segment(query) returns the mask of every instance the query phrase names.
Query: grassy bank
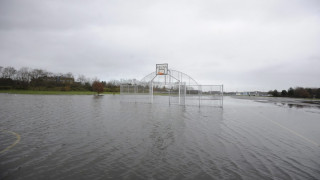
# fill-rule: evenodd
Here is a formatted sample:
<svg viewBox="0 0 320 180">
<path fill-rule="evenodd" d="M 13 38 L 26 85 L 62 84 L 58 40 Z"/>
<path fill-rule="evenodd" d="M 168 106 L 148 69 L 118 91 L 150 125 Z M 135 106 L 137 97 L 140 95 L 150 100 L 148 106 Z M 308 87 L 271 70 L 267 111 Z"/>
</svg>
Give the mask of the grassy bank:
<svg viewBox="0 0 320 180">
<path fill-rule="evenodd" d="M 26 94 L 43 95 L 94 95 L 95 93 L 96 92 L 88 91 L 44 91 L 26 90 L 0 90 L 0 93 L 17 94 Z M 120 93 L 107 92 L 101 93 L 103 94 L 118 94 Z"/>
</svg>

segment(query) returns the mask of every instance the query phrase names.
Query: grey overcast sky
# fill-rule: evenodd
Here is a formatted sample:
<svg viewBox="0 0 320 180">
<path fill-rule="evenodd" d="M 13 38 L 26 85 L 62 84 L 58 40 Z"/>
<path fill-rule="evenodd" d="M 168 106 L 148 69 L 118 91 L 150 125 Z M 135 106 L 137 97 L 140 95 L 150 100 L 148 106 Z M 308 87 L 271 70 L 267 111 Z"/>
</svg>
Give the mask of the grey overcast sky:
<svg viewBox="0 0 320 180">
<path fill-rule="evenodd" d="M 155 63 L 168 63 L 170 68 L 181 71 L 191 76 L 201 84 L 224 84 L 225 90 L 230 91 L 261 90 L 265 91 L 276 89 L 280 90 L 298 86 L 309 87 L 320 87 L 320 0 L 314 0 L 138 0 L 31 0 L 0 0 L 0 67 L 12 66 L 18 69 L 25 66 L 32 68 L 40 68 L 57 73 L 63 73 L 72 72 L 75 76 L 82 74 L 88 77 L 97 77 L 101 80 L 124 79 L 134 78 L 140 79 L 155 70 Z"/>
</svg>

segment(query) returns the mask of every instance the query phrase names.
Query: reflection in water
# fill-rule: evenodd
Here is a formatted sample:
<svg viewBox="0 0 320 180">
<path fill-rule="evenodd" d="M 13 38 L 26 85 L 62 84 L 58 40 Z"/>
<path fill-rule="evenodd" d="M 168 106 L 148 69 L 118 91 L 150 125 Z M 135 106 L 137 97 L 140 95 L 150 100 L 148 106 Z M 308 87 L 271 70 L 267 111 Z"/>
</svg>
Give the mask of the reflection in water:
<svg viewBox="0 0 320 180">
<path fill-rule="evenodd" d="M 287 103 L 283 104 L 290 108 L 299 108 L 297 109 L 307 108 L 310 109 L 308 108 L 313 108 L 320 109 L 320 106 L 315 106 L 303 104 L 296 104 Z"/>
<path fill-rule="evenodd" d="M 273 118 L 278 122 L 284 119 L 288 123 L 293 119 L 297 123 L 299 119 L 304 119 L 304 124 L 311 123 L 309 132 L 316 132 L 311 127 L 318 127 L 319 114 L 314 113 L 310 115 L 300 111 L 293 109 L 288 112 L 281 108 L 251 101 L 239 101 L 226 98 L 225 107 L 221 108 L 189 106 L 184 107 L 175 105 L 126 103 L 120 102 L 120 96 L 107 95 L 98 97 L 86 96 L 56 96 L 8 95 L 0 94 L 0 127 L 21 134 L 21 140 L 16 146 L 0 156 L 0 179 L 43 179 L 48 177 L 54 179 L 223 179 L 315 179 L 320 176 L 320 157 L 318 148 L 289 132 L 274 126 L 261 117 Z M 11 144 L 14 138 L 0 133 L 1 142 L 0 147 L 6 147 Z M 309 139 L 320 139 L 316 134 Z M 282 106 L 286 104 L 277 104 Z"/>
<path fill-rule="evenodd" d="M 277 102 L 273 102 L 274 105 L 282 107 L 296 108 L 299 109 L 305 108 L 310 109 L 308 108 L 320 109 L 320 106 L 313 105 L 309 105 L 313 103 L 308 104 L 298 103 L 293 103 Z M 257 102 L 266 103 L 270 103 L 270 101 L 255 101 Z M 316 104 L 315 102 L 314 104 Z"/>
<path fill-rule="evenodd" d="M 311 107 L 309 106 L 301 105 L 297 104 L 287 104 L 289 108 L 296 107 L 294 108 L 298 108 Z"/>
</svg>

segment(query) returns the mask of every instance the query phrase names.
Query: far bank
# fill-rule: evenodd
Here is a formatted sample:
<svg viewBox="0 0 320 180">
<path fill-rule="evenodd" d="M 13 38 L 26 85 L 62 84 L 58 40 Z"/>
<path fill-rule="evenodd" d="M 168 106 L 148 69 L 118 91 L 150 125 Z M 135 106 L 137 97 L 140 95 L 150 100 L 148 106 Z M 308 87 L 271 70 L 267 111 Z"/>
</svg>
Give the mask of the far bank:
<svg viewBox="0 0 320 180">
<path fill-rule="evenodd" d="M 96 94 L 96 92 L 90 91 L 46 91 L 28 90 L 0 90 L 0 93 L 15 94 L 25 94 L 42 95 L 92 95 Z M 102 92 L 104 93 L 99 93 L 102 94 L 121 94 L 118 92 Z"/>
</svg>

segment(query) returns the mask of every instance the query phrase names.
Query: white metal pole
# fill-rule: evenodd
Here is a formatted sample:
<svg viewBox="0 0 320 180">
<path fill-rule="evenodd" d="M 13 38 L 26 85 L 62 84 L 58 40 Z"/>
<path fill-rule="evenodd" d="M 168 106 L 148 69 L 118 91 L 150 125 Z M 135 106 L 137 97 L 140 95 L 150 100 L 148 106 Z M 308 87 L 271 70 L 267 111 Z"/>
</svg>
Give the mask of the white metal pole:
<svg viewBox="0 0 320 180">
<path fill-rule="evenodd" d="M 151 104 L 153 104 L 153 82 L 151 82 Z"/>
<path fill-rule="evenodd" d="M 199 102 L 199 108 L 201 103 L 201 101 L 200 103 L 201 99 L 201 94 L 202 96 L 201 91 L 201 86 L 199 84 L 198 88 L 198 92 Z"/>
<path fill-rule="evenodd" d="M 222 85 L 222 109 L 223 107 L 224 94 L 223 83 Z"/>
<path fill-rule="evenodd" d="M 178 87 L 179 93 L 178 92 L 179 95 L 179 106 L 180 104 L 180 80 L 179 83 L 179 89 Z"/>
<path fill-rule="evenodd" d="M 187 91 L 186 88 L 186 82 L 184 85 L 185 89 L 184 87 L 184 106 L 186 103 L 186 94 L 187 96 L 186 91 Z"/>
<path fill-rule="evenodd" d="M 169 89 L 169 105 L 171 105 L 171 90 L 172 86 L 171 88 L 172 84 L 170 84 Z M 169 78 L 170 78 L 170 77 L 169 76 Z"/>
<path fill-rule="evenodd" d="M 134 92 L 135 96 L 135 104 L 137 101 L 137 95 L 138 89 L 136 88 L 138 88 L 136 84 L 135 87 L 135 94 Z"/>
</svg>

